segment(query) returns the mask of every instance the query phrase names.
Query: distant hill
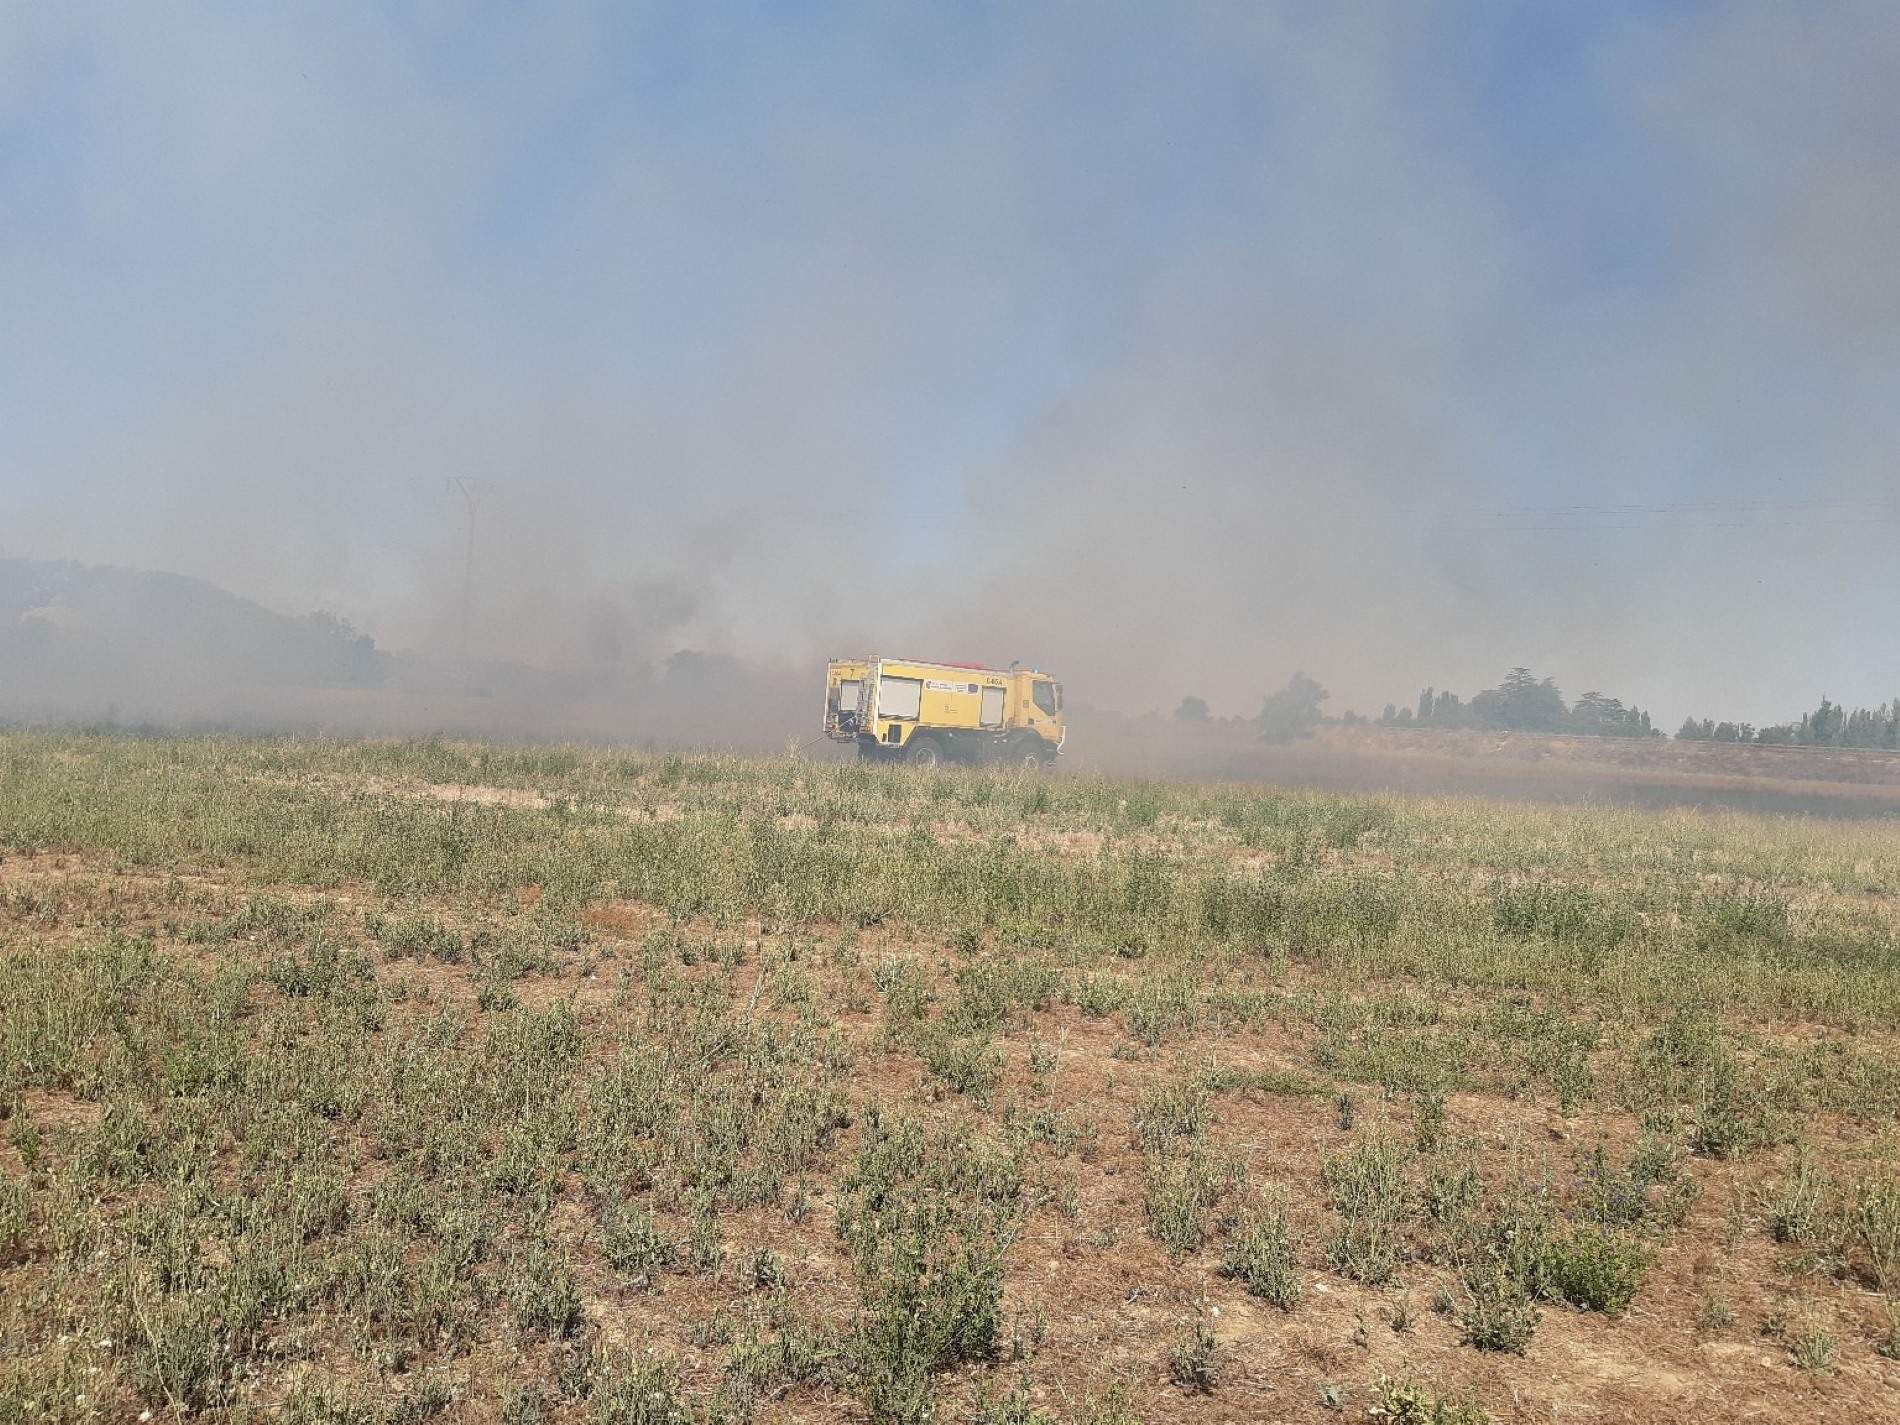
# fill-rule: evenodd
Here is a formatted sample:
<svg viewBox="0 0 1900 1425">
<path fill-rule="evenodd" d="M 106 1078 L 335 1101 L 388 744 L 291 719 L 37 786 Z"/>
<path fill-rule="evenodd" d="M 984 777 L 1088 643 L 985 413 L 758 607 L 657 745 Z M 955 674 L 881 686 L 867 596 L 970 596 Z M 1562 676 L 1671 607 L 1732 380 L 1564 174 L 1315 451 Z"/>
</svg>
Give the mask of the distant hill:
<svg viewBox="0 0 1900 1425">
<path fill-rule="evenodd" d="M 194 577 L 114 567 L 0 558 L 0 723 L 96 722 L 181 729 L 626 738 L 665 744 L 770 749 L 811 736 L 810 671 L 696 651 L 678 651 L 654 663 L 606 667 L 542 667 L 514 661 L 479 660 L 467 668 L 428 653 L 390 653 L 331 614 L 287 616 Z"/>
<path fill-rule="evenodd" d="M 289 617 L 198 579 L 175 574 L 71 563 L 0 558 L 0 715 L 25 718 L 118 716 L 163 719 L 200 712 L 238 689 L 367 689 L 383 684 L 392 662 L 369 638 L 330 614 Z"/>
</svg>

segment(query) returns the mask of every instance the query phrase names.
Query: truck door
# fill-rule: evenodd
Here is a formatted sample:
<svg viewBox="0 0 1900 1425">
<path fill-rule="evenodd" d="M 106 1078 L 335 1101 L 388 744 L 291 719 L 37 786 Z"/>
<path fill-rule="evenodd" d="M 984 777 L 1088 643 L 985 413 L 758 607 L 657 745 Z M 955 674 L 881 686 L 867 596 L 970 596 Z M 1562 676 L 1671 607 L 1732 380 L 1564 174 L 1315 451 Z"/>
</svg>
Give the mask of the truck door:
<svg viewBox="0 0 1900 1425">
<path fill-rule="evenodd" d="M 986 686 L 981 689 L 980 704 L 980 725 L 986 728 L 1000 728 L 1004 721 L 1005 699 L 1006 688 L 999 686 Z"/>
<path fill-rule="evenodd" d="M 1059 685 L 1050 680 L 1037 678 L 1030 686 L 1034 710 L 1027 713 L 1027 721 L 1046 739 L 1060 746 L 1063 735 L 1060 716 L 1061 701 Z"/>
</svg>

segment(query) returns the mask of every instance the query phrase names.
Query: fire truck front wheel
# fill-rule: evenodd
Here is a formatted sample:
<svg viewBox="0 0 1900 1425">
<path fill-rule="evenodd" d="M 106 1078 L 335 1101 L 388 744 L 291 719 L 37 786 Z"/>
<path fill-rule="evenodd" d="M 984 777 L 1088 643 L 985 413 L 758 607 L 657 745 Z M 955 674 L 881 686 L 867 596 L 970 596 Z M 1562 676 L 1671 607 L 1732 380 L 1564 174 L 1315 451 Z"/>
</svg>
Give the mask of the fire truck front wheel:
<svg viewBox="0 0 1900 1425">
<path fill-rule="evenodd" d="M 1006 762 L 1019 770 L 1034 771 L 1044 770 L 1051 760 L 1046 752 L 1046 745 L 1040 737 L 1028 736 L 1015 739 L 1009 746 L 1006 753 Z"/>
</svg>

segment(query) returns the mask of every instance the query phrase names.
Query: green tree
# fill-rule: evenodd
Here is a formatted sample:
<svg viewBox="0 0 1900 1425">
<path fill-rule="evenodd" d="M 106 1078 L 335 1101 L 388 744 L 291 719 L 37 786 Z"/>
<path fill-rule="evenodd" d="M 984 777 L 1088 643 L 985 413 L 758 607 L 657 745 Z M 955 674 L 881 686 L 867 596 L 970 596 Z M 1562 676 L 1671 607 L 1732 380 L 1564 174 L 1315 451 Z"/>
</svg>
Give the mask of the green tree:
<svg viewBox="0 0 1900 1425">
<path fill-rule="evenodd" d="M 1812 713 L 1804 715 L 1797 730 L 1796 741 L 1808 745 L 1836 745 L 1840 742 L 1845 720 L 1844 709 L 1834 704 L 1824 695 L 1818 708 Z"/>
<path fill-rule="evenodd" d="M 1570 714 L 1571 730 L 1592 735 L 1620 735 L 1624 732 L 1628 715 L 1620 700 L 1592 690 L 1581 695 Z"/>
<path fill-rule="evenodd" d="M 1480 725 L 1512 730 L 1558 732 L 1565 726 L 1569 710 L 1559 690 L 1550 678 L 1539 679 L 1527 668 L 1519 666 L 1511 669 L 1499 686 L 1476 694 L 1471 703 L 1473 718 Z"/>
<path fill-rule="evenodd" d="M 1191 722 L 1207 722 L 1210 718 L 1210 708 L 1206 701 L 1198 696 L 1188 695 L 1183 698 L 1174 715 L 1179 720 Z"/>
<path fill-rule="evenodd" d="M 1328 691 L 1302 671 L 1294 674 L 1280 690 L 1267 696 L 1255 722 L 1262 741 L 1281 742 L 1308 735 L 1321 719 L 1320 705 L 1329 697 Z"/>
<path fill-rule="evenodd" d="M 1430 719 L 1435 726 L 1457 728 L 1467 726 L 1469 710 L 1458 695 L 1447 690 L 1437 693 Z"/>
</svg>

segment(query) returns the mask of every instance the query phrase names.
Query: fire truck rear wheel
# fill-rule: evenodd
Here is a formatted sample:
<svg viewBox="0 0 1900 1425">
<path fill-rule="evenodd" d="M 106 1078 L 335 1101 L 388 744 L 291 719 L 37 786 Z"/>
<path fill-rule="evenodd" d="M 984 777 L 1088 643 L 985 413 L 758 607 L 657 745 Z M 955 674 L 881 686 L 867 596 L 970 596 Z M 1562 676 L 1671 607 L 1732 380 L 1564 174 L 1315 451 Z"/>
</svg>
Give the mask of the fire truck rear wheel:
<svg viewBox="0 0 1900 1425">
<path fill-rule="evenodd" d="M 904 760 L 911 765 L 922 767 L 937 767 L 945 761 L 944 749 L 936 739 L 928 736 L 921 736 L 912 739 L 904 751 Z"/>
</svg>

